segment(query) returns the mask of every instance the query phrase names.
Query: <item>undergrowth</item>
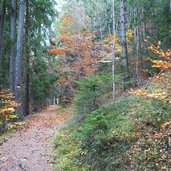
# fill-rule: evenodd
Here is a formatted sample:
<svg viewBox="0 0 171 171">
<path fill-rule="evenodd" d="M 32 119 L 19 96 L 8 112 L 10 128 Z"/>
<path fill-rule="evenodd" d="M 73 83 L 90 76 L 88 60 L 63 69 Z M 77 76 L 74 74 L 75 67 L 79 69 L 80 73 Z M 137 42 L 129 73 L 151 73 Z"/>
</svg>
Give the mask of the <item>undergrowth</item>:
<svg viewBox="0 0 171 171">
<path fill-rule="evenodd" d="M 101 108 L 92 112 L 81 122 L 59 131 L 56 136 L 55 143 L 56 148 L 55 153 L 57 157 L 57 163 L 55 167 L 59 170 L 88 170 L 92 171 L 97 170 L 101 171 L 102 170 L 129 170 L 137 168 L 139 170 L 160 170 L 163 168 L 171 168 L 169 157 L 169 152 L 167 146 L 167 136 L 168 132 L 166 128 L 163 130 L 159 127 L 171 117 L 171 106 L 164 102 L 157 100 L 144 97 L 130 96 L 124 96 L 117 101 L 115 105 L 109 105 L 104 108 Z"/>
</svg>

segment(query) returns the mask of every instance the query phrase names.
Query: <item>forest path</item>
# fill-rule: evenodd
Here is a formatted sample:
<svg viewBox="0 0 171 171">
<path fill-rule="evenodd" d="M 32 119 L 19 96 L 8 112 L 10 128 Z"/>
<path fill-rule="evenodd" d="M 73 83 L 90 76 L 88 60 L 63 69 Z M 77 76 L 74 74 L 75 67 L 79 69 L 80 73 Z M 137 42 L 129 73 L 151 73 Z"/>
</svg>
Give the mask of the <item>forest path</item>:
<svg viewBox="0 0 171 171">
<path fill-rule="evenodd" d="M 67 116 L 65 116 L 57 115 L 57 107 L 55 106 L 50 106 L 45 110 L 41 112 L 27 117 L 22 127 L 18 129 L 15 135 L 7 139 L 8 140 L 1 145 L 0 146 L 0 171 L 52 171 L 52 164 L 50 164 L 50 161 L 49 156 L 51 153 L 53 145 L 53 137 L 56 130 L 56 129 L 60 128 L 60 124 L 61 125 L 63 120 L 65 120 Z"/>
</svg>

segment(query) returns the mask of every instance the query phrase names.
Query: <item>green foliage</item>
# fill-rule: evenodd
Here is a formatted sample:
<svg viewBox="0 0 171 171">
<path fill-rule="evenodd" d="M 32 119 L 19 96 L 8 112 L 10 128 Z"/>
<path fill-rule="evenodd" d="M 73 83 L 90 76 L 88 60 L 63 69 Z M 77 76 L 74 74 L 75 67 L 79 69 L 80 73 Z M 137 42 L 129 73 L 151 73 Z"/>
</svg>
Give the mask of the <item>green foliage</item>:
<svg viewBox="0 0 171 171">
<path fill-rule="evenodd" d="M 84 170 L 82 171 L 88 170 L 88 167 L 86 163 L 83 164 L 79 159 L 81 153 L 83 154 L 81 150 L 81 149 L 80 145 L 78 141 L 72 134 L 74 130 L 69 129 L 67 130 L 62 130 L 56 134 L 57 139 L 55 139 L 54 143 L 57 148 L 55 149 L 54 154 L 56 157 L 55 156 L 54 160 L 57 160 L 57 164 L 55 165 L 55 169 L 60 170 Z M 61 156 L 63 157 L 58 157 Z"/>
<path fill-rule="evenodd" d="M 55 0 L 29 0 L 28 2 L 29 14 L 29 18 L 31 22 L 28 23 L 25 18 L 24 27 L 25 32 L 27 26 L 29 31 L 29 36 L 27 36 L 27 39 L 29 39 L 29 44 L 28 46 L 26 40 L 26 34 L 24 33 L 21 65 L 22 65 L 22 74 L 21 89 L 22 87 L 21 99 L 22 99 L 21 103 L 24 107 L 25 99 L 24 101 L 25 95 L 25 84 L 26 80 L 25 76 L 28 68 L 30 69 L 31 73 L 29 73 L 30 77 L 31 92 L 30 93 L 31 105 L 35 104 L 40 108 L 42 107 L 47 96 L 51 94 L 54 81 L 55 78 L 53 74 L 49 72 L 49 60 L 45 57 L 47 49 L 50 32 L 49 29 L 57 13 L 55 8 L 56 2 Z M 12 5 L 12 1 L 5 1 L 7 4 L 5 11 L 6 11 L 4 35 L 4 41 L 2 51 L 2 63 L 0 67 L 0 87 L 4 88 L 11 87 L 10 82 L 9 84 L 11 78 L 9 78 L 10 72 L 15 74 L 15 71 L 10 70 L 11 66 L 9 66 L 10 62 L 9 56 L 12 45 L 15 45 L 15 52 L 17 51 L 16 48 L 17 34 L 12 42 L 11 40 L 10 29 L 11 19 L 10 15 L 12 10 L 13 12 Z M 28 65 L 26 59 L 26 49 L 29 45 L 30 66 L 25 67 Z M 16 16 L 16 26 L 19 22 L 19 1 L 17 1 L 16 8 L 17 6 Z M 2 13 L 2 6 L 3 2 L 1 0 L 0 8 Z M 13 61 L 14 68 L 17 61 Z M 0 20 L 4 17 L 0 16 Z M 15 57 L 15 53 L 12 55 Z"/>
<path fill-rule="evenodd" d="M 164 133 L 159 128 L 159 126 L 171 117 L 171 107 L 166 103 L 156 100 L 148 99 L 144 97 L 128 96 L 123 96 L 117 100 L 115 106 L 111 105 L 98 109 L 88 114 L 84 120 L 80 123 L 71 128 L 59 131 L 59 132 L 56 136 L 55 143 L 57 147 L 55 153 L 58 157 L 58 160 L 56 166 L 62 170 L 71 170 L 75 167 L 78 170 L 130 170 L 136 167 L 141 170 L 147 169 L 160 170 L 163 165 L 168 166 L 165 161 L 169 154 L 166 147 L 167 146 L 165 138 L 160 141 L 154 141 L 151 137 L 153 131 L 156 135 Z M 145 154 L 144 149 L 148 149 L 149 153 L 148 158 L 144 158 Z M 159 150 L 164 151 L 165 155 L 161 154 Z M 158 167 L 152 167 L 156 165 Z"/>
<path fill-rule="evenodd" d="M 76 84 L 77 91 L 74 102 L 76 107 L 77 113 L 84 115 L 96 109 L 101 106 L 112 97 L 112 93 L 111 95 L 112 89 L 112 74 L 110 73 L 103 73 L 99 75 L 94 75 L 90 77 L 85 77 L 75 82 Z M 116 83 L 119 82 L 120 76 L 121 75 L 117 75 L 115 76 L 116 80 Z"/>
<path fill-rule="evenodd" d="M 46 99 L 52 94 L 52 90 L 54 89 L 55 90 L 54 84 L 56 80 L 55 74 L 47 72 L 48 68 L 48 65 L 47 65 L 45 60 L 41 58 L 36 58 L 38 59 L 34 59 L 34 61 L 31 67 L 33 67 L 32 68 L 30 87 L 31 105 L 34 105 L 34 110 L 38 110 L 40 108 L 44 105 Z"/>
</svg>

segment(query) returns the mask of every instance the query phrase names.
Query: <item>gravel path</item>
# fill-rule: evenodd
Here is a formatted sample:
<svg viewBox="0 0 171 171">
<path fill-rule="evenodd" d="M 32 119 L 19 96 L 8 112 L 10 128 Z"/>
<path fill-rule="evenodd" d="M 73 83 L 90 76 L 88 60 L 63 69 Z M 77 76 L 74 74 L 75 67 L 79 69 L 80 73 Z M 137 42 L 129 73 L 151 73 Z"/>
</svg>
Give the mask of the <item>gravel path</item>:
<svg viewBox="0 0 171 171">
<path fill-rule="evenodd" d="M 51 106 L 42 112 L 34 115 L 30 115 L 26 120 L 22 127 L 18 130 L 16 134 L 10 138 L 0 146 L 0 171 L 52 171 L 52 166 L 50 163 L 49 154 L 50 156 L 52 148 L 53 142 L 53 136 L 56 129 L 60 127 L 60 120 L 56 113 L 56 108 L 55 106 Z"/>
</svg>

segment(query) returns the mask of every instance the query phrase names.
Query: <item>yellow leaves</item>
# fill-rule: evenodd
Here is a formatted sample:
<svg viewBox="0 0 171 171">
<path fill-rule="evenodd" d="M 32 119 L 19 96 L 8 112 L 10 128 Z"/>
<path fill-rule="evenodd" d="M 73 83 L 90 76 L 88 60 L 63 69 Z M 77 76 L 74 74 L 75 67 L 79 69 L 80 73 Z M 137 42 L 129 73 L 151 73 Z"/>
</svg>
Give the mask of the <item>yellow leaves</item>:
<svg viewBox="0 0 171 171">
<path fill-rule="evenodd" d="M 149 57 L 146 57 L 147 62 L 148 61 L 149 61 L 153 60 Z"/>
<path fill-rule="evenodd" d="M 14 115 L 15 111 L 15 107 L 19 105 L 13 100 L 12 100 L 14 97 L 12 93 L 11 94 L 9 90 L 1 90 L 0 93 L 0 120 L 2 124 L 5 121 L 3 120 L 7 120 L 7 121 L 12 119 L 16 117 L 16 115 Z"/>
<path fill-rule="evenodd" d="M 158 60 L 152 60 L 152 61 L 154 65 L 151 67 L 154 67 L 162 69 L 169 69 L 171 65 L 171 63 L 166 61 Z"/>
<path fill-rule="evenodd" d="M 168 121 L 161 125 L 161 127 L 162 129 L 167 128 L 169 128 L 171 125 L 171 120 Z"/>
<path fill-rule="evenodd" d="M 161 100 L 163 100 L 167 98 L 168 96 L 166 92 L 153 92 L 155 93 L 151 93 L 147 94 L 147 97 L 154 98 Z"/>
<path fill-rule="evenodd" d="M 5 116 L 5 119 L 8 121 L 13 119 L 16 118 L 16 115 L 13 115 L 9 114 Z"/>
<path fill-rule="evenodd" d="M 133 90 L 133 89 L 129 91 L 129 94 L 140 96 L 146 96 L 148 94 L 146 90 L 140 90 L 142 89 Z"/>
<path fill-rule="evenodd" d="M 145 90 L 140 89 L 134 90 L 133 89 L 129 91 L 129 94 L 140 96 L 144 96 L 150 98 L 155 98 L 155 99 L 167 101 L 167 98 L 171 97 L 170 96 L 167 92 L 163 92 L 159 89 L 157 89 L 152 92 Z"/>
<path fill-rule="evenodd" d="M 106 42 L 113 41 L 116 39 L 117 42 L 118 40 L 118 38 L 113 34 L 111 35 L 109 35 L 104 38 L 105 43 Z"/>
<path fill-rule="evenodd" d="M 153 67 L 159 68 L 163 71 L 164 70 L 170 69 L 171 67 L 171 51 L 169 48 L 165 53 L 164 51 L 160 49 L 161 41 L 158 41 L 157 46 L 153 45 L 155 44 L 150 44 L 149 49 L 156 54 L 159 55 L 160 58 L 162 58 L 162 61 L 161 59 L 157 60 L 153 60 L 147 57 L 147 60 L 151 61 L 153 64 L 152 68 Z"/>
<path fill-rule="evenodd" d="M 127 43 L 128 41 L 129 43 L 134 36 L 134 34 L 132 30 L 132 29 L 128 29 L 127 33 L 126 34 Z"/>
<path fill-rule="evenodd" d="M 14 113 L 15 111 L 15 109 L 11 107 L 7 108 L 9 107 L 0 109 L 0 114 L 9 113 Z"/>
<path fill-rule="evenodd" d="M 153 52 L 158 54 L 159 53 L 158 49 L 155 45 L 151 43 L 149 47 L 149 49 Z"/>
<path fill-rule="evenodd" d="M 16 130 L 22 126 L 24 126 L 25 122 L 11 122 L 13 123 L 9 123 L 8 126 L 8 130 Z"/>
</svg>

